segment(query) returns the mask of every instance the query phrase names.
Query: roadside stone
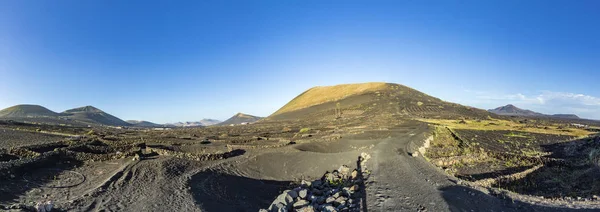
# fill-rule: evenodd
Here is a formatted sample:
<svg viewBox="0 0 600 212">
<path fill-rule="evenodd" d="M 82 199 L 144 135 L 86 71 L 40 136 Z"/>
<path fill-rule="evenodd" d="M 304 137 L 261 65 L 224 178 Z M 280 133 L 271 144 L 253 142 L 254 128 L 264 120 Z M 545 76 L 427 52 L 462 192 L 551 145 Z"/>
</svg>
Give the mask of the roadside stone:
<svg viewBox="0 0 600 212">
<path fill-rule="evenodd" d="M 308 201 L 304 200 L 300 200 L 298 201 L 293 204 L 293 208 L 297 209 L 298 208 L 302 208 L 309 205 L 310 203 Z"/>
<path fill-rule="evenodd" d="M 269 210 L 272 212 L 286 212 L 287 210 L 287 206 L 285 204 L 281 203 L 276 203 L 278 204 L 274 205 L 272 209 Z"/>
<path fill-rule="evenodd" d="M 304 199 L 306 198 L 308 194 L 308 190 L 307 189 L 303 189 L 298 192 L 298 196 L 303 199 Z"/>
<path fill-rule="evenodd" d="M 328 197 L 325 201 L 326 204 L 334 203 L 333 202 L 337 199 L 333 197 Z"/>
<path fill-rule="evenodd" d="M 298 197 L 298 193 L 297 192 L 293 190 L 290 190 L 286 193 L 293 199 L 294 199 Z"/>
<path fill-rule="evenodd" d="M 337 198 L 340 196 L 340 192 L 337 192 L 333 194 L 332 197 Z"/>
<path fill-rule="evenodd" d="M 318 187 L 322 185 L 322 181 L 320 180 L 316 180 L 311 183 L 313 187 Z"/>
<path fill-rule="evenodd" d="M 355 169 L 354 169 L 351 174 L 352 175 L 350 175 L 352 180 L 353 180 L 357 179 L 358 175 L 358 171 Z"/>
<path fill-rule="evenodd" d="M 313 194 L 318 196 L 323 195 L 323 192 L 320 190 L 315 188 L 316 189 L 312 189 L 311 193 L 312 191 Z"/>
<path fill-rule="evenodd" d="M 307 188 L 311 187 L 312 183 L 310 181 L 302 180 L 301 185 L 301 187 L 306 188 Z"/>
<path fill-rule="evenodd" d="M 343 165 L 338 168 L 338 172 L 344 176 L 347 176 L 349 174 L 350 168 L 348 167 L 349 166 Z"/>
<path fill-rule="evenodd" d="M 346 205 L 347 198 L 345 197 L 338 197 L 333 203 L 334 206 L 345 205 Z"/>
<path fill-rule="evenodd" d="M 314 212 L 316 211 L 314 207 L 310 205 L 308 206 L 306 206 L 296 210 L 296 212 Z"/>
<path fill-rule="evenodd" d="M 338 211 L 337 208 L 333 207 L 335 206 L 327 205 L 329 206 L 325 206 L 322 211 L 325 212 L 336 212 Z"/>
</svg>

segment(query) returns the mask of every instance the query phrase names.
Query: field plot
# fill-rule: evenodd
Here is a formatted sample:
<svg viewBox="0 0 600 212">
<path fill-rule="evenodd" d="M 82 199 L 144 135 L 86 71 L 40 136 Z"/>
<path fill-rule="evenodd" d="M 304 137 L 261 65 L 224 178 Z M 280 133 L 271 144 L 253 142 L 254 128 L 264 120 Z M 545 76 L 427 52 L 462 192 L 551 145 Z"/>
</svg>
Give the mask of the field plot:
<svg viewBox="0 0 600 212">
<path fill-rule="evenodd" d="M 68 138 L 64 136 L 50 134 L 46 133 L 32 132 L 7 128 L 0 128 L 0 146 L 4 148 L 11 148 L 30 145 L 37 144 L 51 143 Z"/>
<path fill-rule="evenodd" d="M 431 120 L 421 120 L 434 124 L 434 141 L 425 156 L 435 165 L 458 177 L 482 186 L 494 187 L 511 190 L 519 193 L 556 198 L 557 197 L 568 197 L 593 198 L 600 190 L 600 183 L 596 183 L 595 179 L 600 176 L 600 164 L 597 156 L 600 151 L 600 138 L 594 136 L 591 131 L 549 123 L 541 124 L 523 123 L 507 120 Z"/>
</svg>

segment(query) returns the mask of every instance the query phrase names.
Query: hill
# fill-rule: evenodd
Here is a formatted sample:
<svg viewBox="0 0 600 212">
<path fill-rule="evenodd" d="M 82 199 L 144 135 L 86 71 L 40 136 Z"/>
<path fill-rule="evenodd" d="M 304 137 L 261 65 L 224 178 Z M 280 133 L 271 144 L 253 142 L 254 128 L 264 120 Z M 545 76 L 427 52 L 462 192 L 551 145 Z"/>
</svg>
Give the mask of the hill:
<svg viewBox="0 0 600 212">
<path fill-rule="evenodd" d="M 64 111 L 61 115 L 74 120 L 85 123 L 92 124 L 96 124 L 114 126 L 129 126 L 130 124 L 118 118 L 99 109 L 92 106 L 85 106 Z"/>
<path fill-rule="evenodd" d="M 247 114 L 242 113 L 238 113 L 233 116 L 225 121 L 218 124 L 222 126 L 229 125 L 234 124 L 232 125 L 242 124 L 253 123 L 263 118 L 261 117 L 255 116 Z"/>
<path fill-rule="evenodd" d="M 535 112 L 533 111 L 519 108 L 511 104 L 507 104 L 509 105 L 498 107 L 498 108 L 487 110 L 490 112 L 500 115 L 523 116 L 544 116 L 544 114 Z"/>
<path fill-rule="evenodd" d="M 153 123 L 148 121 L 138 120 L 127 120 L 126 122 L 130 124 L 135 127 L 163 127 L 164 125 Z"/>
<path fill-rule="evenodd" d="M 398 115 L 412 117 L 445 118 L 485 118 L 495 115 L 483 110 L 444 101 L 403 85 L 390 83 L 372 82 L 374 83 L 346 84 L 331 86 L 320 86 L 311 88 L 299 95 L 267 118 L 267 120 L 283 120 L 306 119 L 314 120 L 321 119 L 335 119 L 336 117 L 351 117 L 355 116 L 364 117 L 371 117 L 375 115 Z"/>
<path fill-rule="evenodd" d="M 24 104 L 22 105 L 17 105 L 1 110 L 0 111 L 0 118 L 16 118 L 37 117 L 57 117 L 59 114 L 48 109 L 42 106 L 36 105 L 30 105 Z"/>
<path fill-rule="evenodd" d="M 549 115 L 528 110 L 519 108 L 511 104 L 507 104 L 509 105 L 499 107 L 497 108 L 488 110 L 489 112 L 500 115 L 511 116 L 517 116 L 538 117 L 557 118 L 560 119 L 580 119 L 577 115 L 573 114 L 557 114 Z"/>
</svg>

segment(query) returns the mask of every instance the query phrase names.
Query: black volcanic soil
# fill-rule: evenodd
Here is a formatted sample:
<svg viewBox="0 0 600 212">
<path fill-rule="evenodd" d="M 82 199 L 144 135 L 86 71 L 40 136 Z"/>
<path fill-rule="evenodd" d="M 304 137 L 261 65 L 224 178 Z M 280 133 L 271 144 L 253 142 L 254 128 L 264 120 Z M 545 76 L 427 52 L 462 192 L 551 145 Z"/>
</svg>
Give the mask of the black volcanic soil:
<svg viewBox="0 0 600 212">
<path fill-rule="evenodd" d="M 0 148 L 6 148 L 26 146 L 35 144 L 39 144 L 50 143 L 62 140 L 66 138 L 66 136 L 55 135 L 51 134 L 18 130 L 11 128 L 6 128 L 0 127 Z"/>
<path fill-rule="evenodd" d="M 313 128 L 322 130 L 311 130 L 312 136 L 301 138 L 300 132 L 290 133 L 280 125 L 258 124 L 251 127 L 220 127 L 206 130 L 202 135 L 199 130 L 168 132 L 172 134 L 196 134 L 197 139 L 187 139 L 157 143 L 174 152 L 181 150 L 186 154 L 226 151 L 227 146 L 232 144 L 229 139 L 248 136 L 259 127 L 263 133 L 269 132 L 269 140 L 294 140 L 296 144 L 283 142 L 277 145 L 262 139 L 256 139 L 247 143 L 248 147 L 242 154 L 219 160 L 198 161 L 174 155 L 161 155 L 150 152 L 142 153 L 141 160 L 134 160 L 133 156 L 104 160 L 63 160 L 5 178 L 0 181 L 0 189 L 4 194 L 0 200 L 0 205 L 9 206 L 18 203 L 30 205 L 34 202 L 53 200 L 60 210 L 79 211 L 256 211 L 260 208 L 266 208 L 280 192 L 291 187 L 302 179 L 315 180 L 327 171 L 337 169 L 340 165 L 356 166 L 357 157 L 363 152 L 372 155 L 366 166 L 373 173 L 367 182 L 365 204 L 361 210 L 388 211 L 416 211 L 426 209 L 430 211 L 479 211 L 492 209 L 506 211 L 537 210 L 547 211 L 551 209 L 524 203 L 502 200 L 455 183 L 457 179 L 447 175 L 420 157 L 413 157 L 409 154 L 427 138 L 428 127 L 423 123 L 404 121 L 398 125 L 384 129 L 358 125 L 332 130 L 326 126 Z M 140 136 L 140 130 L 123 133 L 115 133 L 113 139 L 94 142 L 85 148 L 61 147 L 76 150 L 82 154 L 96 155 L 92 151 L 108 144 L 112 150 L 101 150 L 108 154 L 126 150 L 121 142 L 141 141 L 131 138 Z M 216 147 L 209 150 L 203 149 L 203 141 L 217 131 L 221 134 L 231 134 L 208 141 Z M 164 132 L 142 132 L 157 135 Z M 56 151 L 48 149 L 40 152 L 45 153 Z M 292 126 L 298 130 L 305 126 Z"/>
</svg>

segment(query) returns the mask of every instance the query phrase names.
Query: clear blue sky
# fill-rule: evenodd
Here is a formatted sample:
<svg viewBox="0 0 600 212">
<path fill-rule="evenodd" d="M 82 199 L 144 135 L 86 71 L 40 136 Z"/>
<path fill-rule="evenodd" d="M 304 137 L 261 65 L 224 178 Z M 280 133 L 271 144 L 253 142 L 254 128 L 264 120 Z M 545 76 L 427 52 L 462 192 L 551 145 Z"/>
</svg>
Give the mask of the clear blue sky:
<svg viewBox="0 0 600 212">
<path fill-rule="evenodd" d="M 140 119 L 158 122 L 192 121 L 207 118 L 225 119 L 237 112 L 266 116 L 306 89 L 319 85 L 374 81 L 401 83 L 445 100 L 487 109 L 510 103 L 544 113 L 575 113 L 585 117 L 600 119 L 600 1 L 478 1 L 245 1 L 60 1 L 0 0 L 0 108 L 22 103 L 39 104 L 59 112 L 73 107 L 92 105 L 124 119 Z"/>
</svg>

